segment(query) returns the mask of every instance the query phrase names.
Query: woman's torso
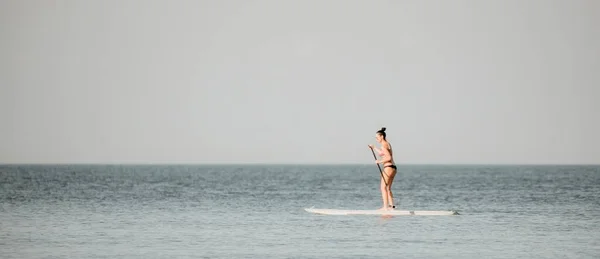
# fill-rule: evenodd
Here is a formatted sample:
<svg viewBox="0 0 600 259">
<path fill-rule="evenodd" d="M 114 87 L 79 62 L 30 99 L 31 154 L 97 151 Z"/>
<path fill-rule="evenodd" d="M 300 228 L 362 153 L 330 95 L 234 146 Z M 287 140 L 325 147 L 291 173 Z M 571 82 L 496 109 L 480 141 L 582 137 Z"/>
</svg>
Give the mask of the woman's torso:
<svg viewBox="0 0 600 259">
<path fill-rule="evenodd" d="M 390 159 L 390 161 L 383 164 L 385 165 L 383 166 L 387 165 L 391 165 L 395 164 L 394 161 L 393 155 L 393 151 L 390 143 L 388 142 L 384 142 L 388 145 L 382 145 L 382 149 L 385 149 L 383 148 L 387 149 L 389 151 Z M 385 153 L 383 153 L 383 150 L 382 151 L 380 154 L 381 157 L 385 156 Z"/>
</svg>

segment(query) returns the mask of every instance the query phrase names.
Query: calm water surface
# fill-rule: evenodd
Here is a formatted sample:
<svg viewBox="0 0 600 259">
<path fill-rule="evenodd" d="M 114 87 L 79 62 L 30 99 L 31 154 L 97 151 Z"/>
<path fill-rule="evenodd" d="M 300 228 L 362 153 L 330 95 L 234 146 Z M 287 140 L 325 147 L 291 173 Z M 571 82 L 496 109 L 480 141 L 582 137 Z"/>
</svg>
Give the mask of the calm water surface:
<svg viewBox="0 0 600 259">
<path fill-rule="evenodd" d="M 401 209 L 420 210 L 459 210 L 460 216 L 326 216 L 307 213 L 302 209 L 309 207 L 324 208 L 375 209 L 381 206 L 378 168 L 374 165 L 239 165 L 207 166 L 163 165 L 133 166 L 101 165 L 0 165 L 0 258 L 322 258 L 600 258 L 600 166 L 401 166 L 393 186 L 396 202 Z"/>
</svg>

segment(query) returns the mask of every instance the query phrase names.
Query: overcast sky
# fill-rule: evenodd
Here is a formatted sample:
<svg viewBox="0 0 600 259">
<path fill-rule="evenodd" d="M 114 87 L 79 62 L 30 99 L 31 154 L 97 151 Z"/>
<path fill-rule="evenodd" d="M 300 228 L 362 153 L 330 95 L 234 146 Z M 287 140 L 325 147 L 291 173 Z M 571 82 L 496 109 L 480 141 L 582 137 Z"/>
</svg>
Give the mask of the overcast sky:
<svg viewBox="0 0 600 259">
<path fill-rule="evenodd" d="M 420 0 L 408 1 L 304 0 L 300 1 L 100 0 L 83 1 L 1 0 L 0 11 L 0 163 L 370 163 L 374 160 L 366 144 L 375 144 L 374 133 L 385 125 L 398 163 L 600 163 L 600 1 L 506 0 Z"/>
</svg>

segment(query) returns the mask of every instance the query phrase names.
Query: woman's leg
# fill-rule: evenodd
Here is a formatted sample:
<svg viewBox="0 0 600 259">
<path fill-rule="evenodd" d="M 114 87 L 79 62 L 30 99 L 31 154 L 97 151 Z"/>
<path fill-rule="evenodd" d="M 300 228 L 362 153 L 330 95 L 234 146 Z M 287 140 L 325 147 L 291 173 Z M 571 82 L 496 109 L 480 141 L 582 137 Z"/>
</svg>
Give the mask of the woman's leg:
<svg viewBox="0 0 600 259">
<path fill-rule="evenodd" d="M 393 195 L 391 189 L 397 170 L 391 167 L 385 167 L 384 172 L 385 170 L 385 176 L 389 176 L 387 180 L 388 184 L 386 191 L 387 196 L 388 206 L 394 206 Z"/>
<path fill-rule="evenodd" d="M 388 208 L 388 195 L 386 187 L 386 182 L 384 181 L 387 181 L 385 173 L 384 172 L 384 177 L 381 178 L 380 188 L 382 197 L 383 205 L 382 209 L 384 209 L 384 210 Z"/>
<path fill-rule="evenodd" d="M 383 177 L 381 178 L 381 182 L 380 186 L 382 195 L 383 205 L 383 209 L 389 209 L 387 208 L 394 204 L 393 203 L 392 196 L 390 190 L 391 183 L 390 172 L 389 170 L 385 170 L 389 168 L 388 166 L 388 168 L 384 168 L 383 172 Z M 386 185 L 387 182 L 387 187 Z"/>
</svg>

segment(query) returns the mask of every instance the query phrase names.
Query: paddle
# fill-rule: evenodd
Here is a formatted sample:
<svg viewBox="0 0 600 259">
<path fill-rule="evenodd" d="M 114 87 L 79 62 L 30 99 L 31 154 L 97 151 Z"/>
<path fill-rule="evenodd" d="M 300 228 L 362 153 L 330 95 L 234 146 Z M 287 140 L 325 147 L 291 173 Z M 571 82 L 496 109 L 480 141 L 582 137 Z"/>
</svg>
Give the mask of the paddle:
<svg viewBox="0 0 600 259">
<path fill-rule="evenodd" d="M 379 164 L 377 163 L 378 168 L 380 172 L 381 176 L 384 181 L 386 185 L 387 188 L 388 184 L 383 175 L 382 170 Z M 370 147 L 371 150 L 374 158 L 375 158 L 376 161 L 377 159 L 377 158 L 374 152 L 373 147 Z"/>
</svg>

